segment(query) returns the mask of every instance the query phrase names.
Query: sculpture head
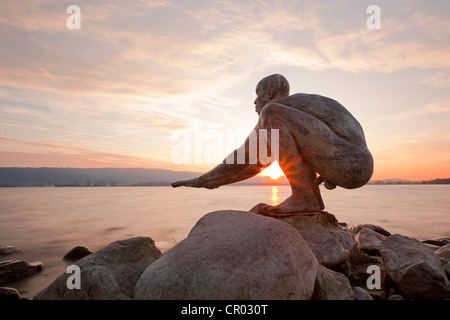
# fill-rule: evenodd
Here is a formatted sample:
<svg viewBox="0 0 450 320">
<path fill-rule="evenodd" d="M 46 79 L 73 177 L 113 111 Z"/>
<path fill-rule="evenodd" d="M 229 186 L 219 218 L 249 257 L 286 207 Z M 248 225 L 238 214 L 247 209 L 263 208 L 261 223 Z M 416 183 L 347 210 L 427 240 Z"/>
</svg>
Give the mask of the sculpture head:
<svg viewBox="0 0 450 320">
<path fill-rule="evenodd" d="M 289 84 L 286 78 L 279 74 L 273 74 L 266 77 L 259 81 L 257 85 L 256 90 L 257 97 L 254 102 L 255 104 L 255 110 L 259 116 L 263 107 L 269 102 L 276 99 L 284 97 L 289 96 L 289 92 L 290 88 Z"/>
</svg>

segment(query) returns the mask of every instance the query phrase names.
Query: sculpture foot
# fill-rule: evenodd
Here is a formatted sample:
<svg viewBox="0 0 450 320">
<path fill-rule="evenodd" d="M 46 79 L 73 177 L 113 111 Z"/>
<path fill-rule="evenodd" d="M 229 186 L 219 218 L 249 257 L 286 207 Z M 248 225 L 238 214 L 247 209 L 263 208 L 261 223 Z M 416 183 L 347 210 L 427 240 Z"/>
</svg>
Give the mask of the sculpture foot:
<svg viewBox="0 0 450 320">
<path fill-rule="evenodd" d="M 320 206 L 317 204 L 309 205 L 304 202 L 294 198 L 291 196 L 283 202 L 277 206 L 273 206 L 263 203 L 258 204 L 248 211 L 258 214 L 266 216 L 275 217 L 288 217 L 296 215 L 317 215 L 320 211 Z"/>
</svg>

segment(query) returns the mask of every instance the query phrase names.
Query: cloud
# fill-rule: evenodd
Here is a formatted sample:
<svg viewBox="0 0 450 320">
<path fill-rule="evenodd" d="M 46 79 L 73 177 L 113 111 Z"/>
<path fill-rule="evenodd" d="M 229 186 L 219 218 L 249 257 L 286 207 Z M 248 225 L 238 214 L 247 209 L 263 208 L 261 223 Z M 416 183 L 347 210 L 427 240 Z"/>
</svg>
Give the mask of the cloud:
<svg viewBox="0 0 450 320">
<path fill-rule="evenodd" d="M 443 88 L 447 88 L 450 87 L 450 70 L 447 72 L 441 71 L 433 73 L 424 77 L 423 78 L 420 82 L 421 83 L 426 84 L 433 87 Z"/>
<path fill-rule="evenodd" d="M 153 156 L 142 152 L 139 156 L 117 152 L 107 152 L 85 147 L 83 146 L 50 142 L 43 143 L 38 141 L 23 140 L 2 136 L 0 136 L 0 140 L 4 143 L 10 144 L 13 148 L 7 148 L 3 147 L 1 152 L 2 156 L 0 162 L 0 166 L 14 166 L 14 158 L 17 166 L 37 166 L 32 162 L 39 159 L 39 164 L 43 160 L 47 161 L 47 166 L 69 166 L 75 162 L 81 167 L 87 167 L 91 166 L 100 167 L 110 166 L 121 167 L 125 166 L 138 167 L 150 167 L 154 166 L 161 167 L 168 167 L 168 162 L 164 158 L 157 155 Z M 45 162 L 41 164 L 45 166 Z"/>
<path fill-rule="evenodd" d="M 368 30 L 364 24 L 367 17 L 364 5 L 357 2 L 318 3 L 314 1 L 293 2 L 289 1 L 233 2 L 211 1 L 153 1 L 149 3 L 144 1 L 117 1 L 101 5 L 82 0 L 78 5 L 82 8 L 82 26 L 80 31 L 66 30 L 65 1 L 56 7 L 52 1 L 26 2 L 19 7 L 14 1 L 2 2 L 5 14 L 0 22 L 8 28 L 2 36 L 6 49 L 0 53 L 0 80 L 4 85 L 106 96 L 148 96 L 163 98 L 195 93 L 199 96 L 205 93 L 203 88 L 207 87 L 217 95 L 247 79 L 254 71 L 272 65 L 295 66 L 309 70 L 335 69 L 353 72 L 373 71 L 387 73 L 408 68 L 450 68 L 450 45 L 447 40 L 450 23 L 447 19 L 435 19 L 439 12 L 413 5 L 389 4 L 382 5 L 382 30 Z"/>
<path fill-rule="evenodd" d="M 450 112 L 450 101 L 438 101 L 440 102 L 435 102 L 429 103 L 424 106 L 422 110 L 422 113 L 437 113 Z"/>
<path fill-rule="evenodd" d="M 149 116 L 141 118 L 135 120 L 136 123 L 144 126 L 154 130 L 162 130 L 171 131 L 181 129 L 185 129 L 189 127 L 186 122 L 174 119 L 169 118 L 161 115 L 152 115 L 154 116 Z"/>
</svg>

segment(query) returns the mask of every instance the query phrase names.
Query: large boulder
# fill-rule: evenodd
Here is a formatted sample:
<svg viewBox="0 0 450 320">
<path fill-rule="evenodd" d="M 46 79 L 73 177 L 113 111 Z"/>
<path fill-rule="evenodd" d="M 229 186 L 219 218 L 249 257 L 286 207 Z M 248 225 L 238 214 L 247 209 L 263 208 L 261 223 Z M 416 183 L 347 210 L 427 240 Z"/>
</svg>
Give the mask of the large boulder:
<svg viewBox="0 0 450 320">
<path fill-rule="evenodd" d="M 349 258 L 350 252 L 356 243 L 351 232 L 340 228 L 337 220 L 332 214 L 323 211 L 313 215 L 298 215 L 290 217 L 278 218 L 281 220 L 295 227 L 300 233 L 320 263 L 324 266 L 329 268 L 338 267 Z"/>
<path fill-rule="evenodd" d="M 0 261 L 0 284 L 2 284 L 22 279 L 44 269 L 45 265 L 41 262 L 37 261 L 38 262 L 30 262 L 21 260 L 11 259 L 12 260 Z"/>
<path fill-rule="evenodd" d="M 291 226 L 275 219 L 241 211 L 216 211 L 203 216 L 193 228 L 186 239 L 167 251 L 155 262 L 147 268 L 135 286 L 135 299 L 189 299 L 228 300 L 241 299 L 245 300 L 258 299 L 310 299 L 313 292 L 318 266 L 317 260 L 297 230 Z"/>
<path fill-rule="evenodd" d="M 450 284 L 445 273 L 443 263 L 435 253 L 429 248 L 418 240 L 396 234 L 389 236 L 381 245 L 380 250 L 381 256 L 385 264 L 387 274 L 389 278 L 404 297 L 409 298 L 419 298 L 431 300 L 438 299 L 450 298 Z"/>
<path fill-rule="evenodd" d="M 147 237 L 137 237 L 129 239 L 118 241 L 112 243 L 96 252 L 89 255 L 73 264 L 79 267 L 80 273 L 80 289 L 75 288 L 69 289 L 67 283 L 72 274 L 64 272 L 59 276 L 49 286 L 38 293 L 33 299 L 40 300 L 114 300 L 118 299 L 124 300 L 133 298 L 134 286 L 141 275 L 147 267 L 161 256 L 161 252 L 157 249 L 153 240 Z"/>
</svg>

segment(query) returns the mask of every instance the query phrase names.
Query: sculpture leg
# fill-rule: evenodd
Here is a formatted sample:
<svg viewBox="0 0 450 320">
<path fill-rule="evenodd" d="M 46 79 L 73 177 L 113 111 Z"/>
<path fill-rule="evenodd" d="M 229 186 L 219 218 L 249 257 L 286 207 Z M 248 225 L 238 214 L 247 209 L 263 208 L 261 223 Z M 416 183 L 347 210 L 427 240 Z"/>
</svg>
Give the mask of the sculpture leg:
<svg viewBox="0 0 450 320">
<path fill-rule="evenodd" d="M 266 105 L 262 110 L 260 115 L 261 129 L 278 129 L 280 138 L 279 147 L 280 166 L 285 173 L 291 185 L 292 195 L 281 204 L 269 209 L 276 214 L 303 213 L 317 211 L 324 208 L 318 187 L 314 182 L 316 173 L 320 174 L 321 178 L 331 187 L 338 186 L 349 189 L 361 187 L 369 180 L 373 170 L 373 158 L 365 144 L 355 142 L 351 142 L 340 137 L 323 122 L 317 118 L 303 111 L 272 102 Z"/>
<path fill-rule="evenodd" d="M 324 209 L 324 204 L 320 192 L 319 186 L 315 184 L 316 174 L 303 160 L 301 154 L 296 154 L 290 150 L 285 150 L 283 157 L 280 156 L 280 166 L 285 174 L 291 186 L 292 194 L 289 198 L 271 210 L 272 212 L 277 213 L 295 212 L 298 213 L 307 212 L 307 213 L 319 211 Z"/>
<path fill-rule="evenodd" d="M 303 139 L 308 139 L 307 134 L 307 130 L 299 130 L 296 121 L 292 121 L 299 117 L 303 116 L 303 112 L 290 108 L 282 107 L 289 114 L 282 118 L 275 108 L 269 109 L 264 108 L 261 117 L 261 124 L 263 128 L 270 129 L 278 129 L 280 138 L 279 145 L 279 164 L 291 185 L 292 195 L 287 199 L 278 205 L 266 209 L 272 214 L 277 215 L 295 213 L 309 213 L 318 211 L 324 209 L 324 204 L 320 192 L 319 186 L 315 184 L 316 174 L 305 161 L 300 147 L 296 140 Z"/>
</svg>

